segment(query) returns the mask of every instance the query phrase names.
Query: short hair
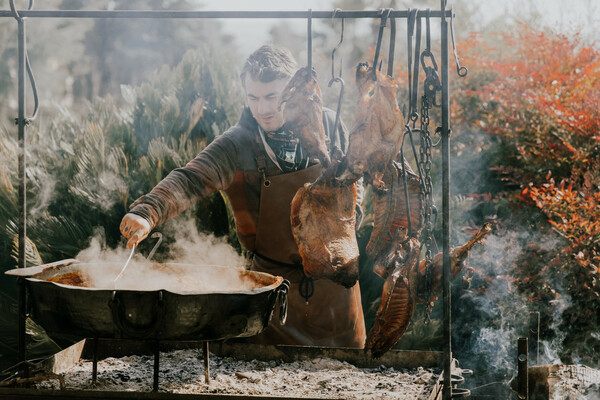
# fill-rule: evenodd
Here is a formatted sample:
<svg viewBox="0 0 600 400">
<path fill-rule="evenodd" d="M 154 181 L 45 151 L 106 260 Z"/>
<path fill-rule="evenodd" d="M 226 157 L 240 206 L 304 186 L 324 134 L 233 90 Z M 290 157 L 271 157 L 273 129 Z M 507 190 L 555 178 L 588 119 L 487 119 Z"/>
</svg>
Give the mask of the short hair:
<svg viewBox="0 0 600 400">
<path fill-rule="evenodd" d="M 265 83 L 280 79 L 288 79 L 292 77 L 297 69 L 297 65 L 296 61 L 292 55 L 287 49 L 270 44 L 262 46 L 251 54 L 244 63 L 240 77 L 244 86 L 248 74 L 254 80 Z"/>
</svg>

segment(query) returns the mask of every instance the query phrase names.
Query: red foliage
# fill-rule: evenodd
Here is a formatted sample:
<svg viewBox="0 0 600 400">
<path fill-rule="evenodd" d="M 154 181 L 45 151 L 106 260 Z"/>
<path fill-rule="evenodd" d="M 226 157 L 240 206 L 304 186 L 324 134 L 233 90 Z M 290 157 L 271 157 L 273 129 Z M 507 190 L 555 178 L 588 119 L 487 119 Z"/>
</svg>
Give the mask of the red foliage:
<svg viewBox="0 0 600 400">
<path fill-rule="evenodd" d="M 555 230 L 572 241 L 594 242 L 583 238 L 587 236 L 599 238 L 600 230 L 597 221 L 600 214 L 598 202 L 600 194 L 600 106 L 600 51 L 583 43 L 577 35 L 570 37 L 539 32 L 523 24 L 516 33 L 500 35 L 504 49 L 501 55 L 478 36 L 472 36 L 462 46 L 463 61 L 476 74 L 460 88 L 462 101 L 453 105 L 455 122 L 482 130 L 500 139 L 503 144 L 513 149 L 512 157 L 519 161 L 515 166 L 497 165 L 496 170 L 514 172 L 527 186 L 520 199 L 531 199 L 548 217 Z M 550 176 L 556 176 L 562 184 L 557 188 Z M 468 99 L 476 101 L 476 113 Z"/>
<path fill-rule="evenodd" d="M 587 314 L 572 307 L 562 317 L 580 325 L 582 331 L 600 320 L 600 307 L 597 299 L 600 295 L 600 53 L 599 46 L 584 43 L 577 35 L 567 36 L 539 32 L 522 24 L 517 31 L 498 36 L 503 51 L 491 46 L 479 36 L 472 36 L 459 47 L 463 64 L 469 67 L 468 79 L 454 81 L 458 94 L 454 96 L 451 119 L 465 131 L 482 131 L 490 135 L 503 150 L 503 157 L 490 167 L 506 182 L 511 181 L 513 186 L 504 186 L 511 198 L 524 205 L 531 204 L 543 212 L 553 230 L 566 240 L 554 250 L 552 265 L 540 266 L 536 271 L 552 271 L 567 288 L 571 296 L 586 304 Z M 533 275 L 521 277 L 521 284 L 525 285 L 538 278 Z M 521 186 L 515 189 L 514 182 L 519 182 Z M 529 268 L 523 265 L 516 268 Z"/>
</svg>

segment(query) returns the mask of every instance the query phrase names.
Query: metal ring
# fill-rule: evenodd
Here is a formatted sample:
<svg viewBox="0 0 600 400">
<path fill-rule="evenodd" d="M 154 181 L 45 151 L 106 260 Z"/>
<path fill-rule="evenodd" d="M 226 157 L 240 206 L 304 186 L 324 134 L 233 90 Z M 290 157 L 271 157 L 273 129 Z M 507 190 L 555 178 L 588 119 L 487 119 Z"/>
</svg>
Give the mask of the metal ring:
<svg viewBox="0 0 600 400">
<path fill-rule="evenodd" d="M 287 305 L 288 307 L 287 295 L 289 288 L 289 281 L 284 280 L 281 286 L 280 285 L 280 290 L 277 298 L 280 306 L 279 315 L 279 319 L 280 325 L 285 325 L 287 318 Z"/>
<path fill-rule="evenodd" d="M 306 276 L 303 272 L 303 275 L 301 281 L 299 285 L 299 291 L 301 295 L 305 300 L 307 303 L 310 298 L 314 293 L 314 282 L 313 278 Z"/>
<path fill-rule="evenodd" d="M 471 393 L 472 392 L 468 389 L 464 388 L 452 388 L 451 391 L 452 391 L 451 398 L 468 397 L 470 397 Z"/>
</svg>

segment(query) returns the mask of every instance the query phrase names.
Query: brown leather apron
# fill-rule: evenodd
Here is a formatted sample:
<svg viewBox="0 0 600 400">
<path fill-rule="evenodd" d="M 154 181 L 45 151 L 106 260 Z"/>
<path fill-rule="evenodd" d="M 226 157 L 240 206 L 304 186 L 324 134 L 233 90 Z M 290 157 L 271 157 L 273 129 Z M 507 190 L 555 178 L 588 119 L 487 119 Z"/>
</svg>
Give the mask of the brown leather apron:
<svg viewBox="0 0 600 400">
<path fill-rule="evenodd" d="M 282 276 L 290 281 L 288 296 L 287 320 L 285 325 L 280 325 L 277 307 L 269 326 L 265 331 L 250 340 L 255 343 L 360 348 L 364 346 L 366 336 L 359 284 L 348 289 L 327 279 L 314 279 L 314 292 L 307 301 L 301 294 L 299 288 L 303 275 L 298 248 L 292 236 L 290 218 L 291 209 L 290 204 L 297 190 L 307 182 L 312 182 L 320 175 L 322 167 L 318 164 L 296 172 L 265 177 L 271 183 L 267 186 L 263 183 L 261 187 L 259 215 L 255 250 L 257 254 L 253 257 L 252 269 Z"/>
</svg>

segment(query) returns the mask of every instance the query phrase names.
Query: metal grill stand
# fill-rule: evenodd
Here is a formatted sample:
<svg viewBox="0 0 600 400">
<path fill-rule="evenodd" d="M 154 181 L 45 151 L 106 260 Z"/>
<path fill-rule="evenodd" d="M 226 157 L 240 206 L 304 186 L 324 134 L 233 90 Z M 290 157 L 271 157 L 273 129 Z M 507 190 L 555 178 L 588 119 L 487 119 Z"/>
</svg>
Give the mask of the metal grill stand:
<svg viewBox="0 0 600 400">
<path fill-rule="evenodd" d="M 19 222 L 18 226 L 19 248 L 19 268 L 25 268 L 26 229 L 26 126 L 33 118 L 25 118 L 26 101 L 25 84 L 25 74 L 27 63 L 25 24 L 25 18 L 149 18 L 153 19 L 170 18 L 201 19 L 205 18 L 300 19 L 307 19 L 310 25 L 312 18 L 328 19 L 335 18 L 381 18 L 381 11 L 289 11 L 285 12 L 273 11 L 236 11 L 232 12 L 218 11 L 75 11 L 71 10 L 43 11 L 31 10 L 32 0 L 28 10 L 15 10 L 14 0 L 10 0 L 11 10 L 0 10 L 0 17 L 11 17 L 16 19 L 18 24 L 18 117 L 16 121 L 18 126 L 19 156 L 18 174 L 20 178 L 19 193 Z M 451 342 L 450 266 L 450 216 L 449 133 L 448 37 L 448 26 L 446 18 L 452 17 L 452 10 L 446 10 L 446 0 L 440 0 L 440 11 L 419 10 L 419 14 L 441 19 L 441 41 L 442 125 L 441 129 L 442 145 L 443 225 L 443 293 L 444 321 L 444 343 L 445 347 L 444 370 L 450 372 L 452 363 Z M 19 283 L 19 357 L 22 362 L 26 359 L 25 338 L 26 303 L 27 295 L 26 284 Z M 451 373 L 445 373 L 443 398 L 449 400 L 452 396 Z M 397 11 L 390 10 L 386 18 L 408 18 L 412 11 L 408 10 Z M 208 351 L 206 347 L 205 366 L 208 362 Z M 158 355 L 155 355 L 155 365 L 158 365 Z M 155 374 L 155 388 L 157 385 L 157 374 Z"/>
<path fill-rule="evenodd" d="M 161 342 L 158 340 L 152 340 L 150 341 L 152 348 L 154 360 L 153 367 L 153 392 L 158 392 L 159 386 L 160 358 Z M 99 338 L 92 338 L 92 384 L 97 385 L 98 369 L 98 346 Z M 209 341 L 202 341 L 201 344 L 204 363 L 204 381 L 207 386 L 210 382 L 209 375 L 210 377 L 209 358 Z"/>
</svg>

